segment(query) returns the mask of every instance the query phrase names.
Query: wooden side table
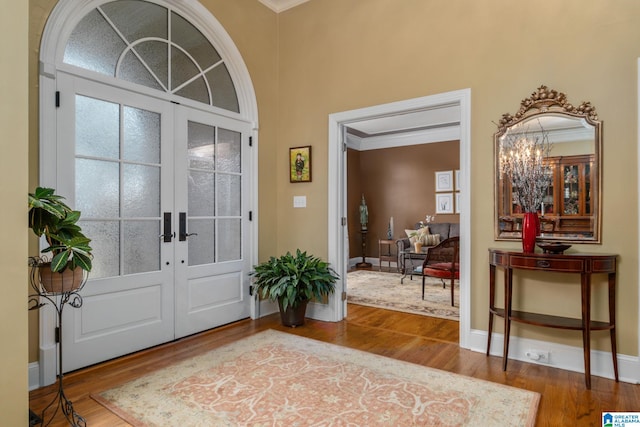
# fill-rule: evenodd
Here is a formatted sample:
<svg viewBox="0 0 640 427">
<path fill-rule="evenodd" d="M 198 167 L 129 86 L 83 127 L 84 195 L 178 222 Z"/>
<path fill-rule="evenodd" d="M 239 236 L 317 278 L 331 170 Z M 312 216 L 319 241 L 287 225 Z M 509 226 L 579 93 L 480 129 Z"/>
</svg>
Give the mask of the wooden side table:
<svg viewBox="0 0 640 427">
<path fill-rule="evenodd" d="M 395 241 L 393 240 L 379 239 L 378 244 L 379 248 L 379 271 L 381 271 L 382 263 L 387 261 L 389 269 L 391 269 L 391 261 L 397 261 L 397 255 L 393 253 L 391 248 L 395 245 Z M 383 248 L 385 249 L 383 253 Z"/>
<path fill-rule="evenodd" d="M 527 254 L 520 252 L 496 249 L 489 249 L 489 285 L 490 297 L 488 336 L 486 353 L 489 357 L 494 316 L 502 317 L 504 321 L 503 371 L 506 371 L 508 356 L 510 327 L 512 321 L 534 325 L 582 332 L 586 388 L 591 389 L 590 356 L 591 331 L 609 331 L 615 380 L 618 381 L 615 305 L 616 270 L 617 254 L 541 254 L 537 253 Z M 514 269 L 534 271 L 545 271 L 581 275 L 581 298 L 582 312 L 580 319 L 559 316 L 512 310 L 513 294 L 513 273 Z M 591 274 L 606 274 L 608 278 L 608 295 L 609 321 L 595 321 L 591 319 Z M 495 307 L 495 279 L 497 266 L 504 271 L 504 308 Z"/>
</svg>

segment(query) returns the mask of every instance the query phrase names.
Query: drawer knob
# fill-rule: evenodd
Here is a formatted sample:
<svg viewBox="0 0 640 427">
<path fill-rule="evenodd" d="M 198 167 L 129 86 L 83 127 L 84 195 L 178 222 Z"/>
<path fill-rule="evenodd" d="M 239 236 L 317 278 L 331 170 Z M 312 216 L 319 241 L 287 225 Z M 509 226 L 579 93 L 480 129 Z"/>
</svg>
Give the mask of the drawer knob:
<svg viewBox="0 0 640 427">
<path fill-rule="evenodd" d="M 550 262 L 545 260 L 538 260 L 537 262 L 537 266 L 541 268 L 547 268 L 551 266 Z"/>
</svg>

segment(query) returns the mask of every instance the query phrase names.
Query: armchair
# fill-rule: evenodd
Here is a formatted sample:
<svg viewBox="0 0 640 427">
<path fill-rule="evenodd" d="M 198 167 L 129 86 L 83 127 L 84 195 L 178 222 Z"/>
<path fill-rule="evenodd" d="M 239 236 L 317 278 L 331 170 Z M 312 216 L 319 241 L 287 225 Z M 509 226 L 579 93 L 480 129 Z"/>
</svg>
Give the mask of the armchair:
<svg viewBox="0 0 640 427">
<path fill-rule="evenodd" d="M 451 288 L 451 305 L 454 306 L 454 296 L 455 280 L 459 278 L 459 236 L 446 239 L 436 246 L 428 248 L 422 269 L 422 298 L 424 301 L 425 287 L 425 277 L 435 277 L 441 279 L 443 283 L 443 289 L 445 286 L 445 280 L 450 280 Z"/>
</svg>

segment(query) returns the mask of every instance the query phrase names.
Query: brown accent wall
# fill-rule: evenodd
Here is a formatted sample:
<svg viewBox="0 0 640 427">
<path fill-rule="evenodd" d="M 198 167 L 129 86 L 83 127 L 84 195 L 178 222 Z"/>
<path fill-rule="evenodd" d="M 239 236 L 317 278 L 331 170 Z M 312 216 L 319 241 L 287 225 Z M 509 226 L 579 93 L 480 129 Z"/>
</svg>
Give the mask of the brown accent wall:
<svg viewBox="0 0 640 427">
<path fill-rule="evenodd" d="M 347 209 L 350 249 L 349 258 L 362 257 L 359 211 L 362 193 L 366 198 L 369 214 L 366 257 L 378 257 L 378 239 L 387 239 L 387 229 L 390 218 L 394 217 L 394 240 L 406 236 L 404 230 L 413 228 L 414 224 L 425 219 L 426 214 L 435 215 L 435 171 L 459 170 L 459 141 L 444 142 L 362 151 L 349 149 L 347 153 L 347 178 L 348 204 Z M 459 214 L 441 214 L 436 216 L 436 222 L 459 222 Z"/>
</svg>

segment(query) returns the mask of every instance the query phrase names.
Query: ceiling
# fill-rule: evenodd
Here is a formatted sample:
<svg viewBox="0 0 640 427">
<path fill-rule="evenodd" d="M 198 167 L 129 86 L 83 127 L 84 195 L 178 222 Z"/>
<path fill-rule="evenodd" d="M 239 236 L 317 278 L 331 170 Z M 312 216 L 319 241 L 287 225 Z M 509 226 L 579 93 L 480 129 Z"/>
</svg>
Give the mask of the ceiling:
<svg viewBox="0 0 640 427">
<path fill-rule="evenodd" d="M 258 0 L 277 13 L 282 12 L 288 9 L 292 8 L 310 0 Z"/>
</svg>

